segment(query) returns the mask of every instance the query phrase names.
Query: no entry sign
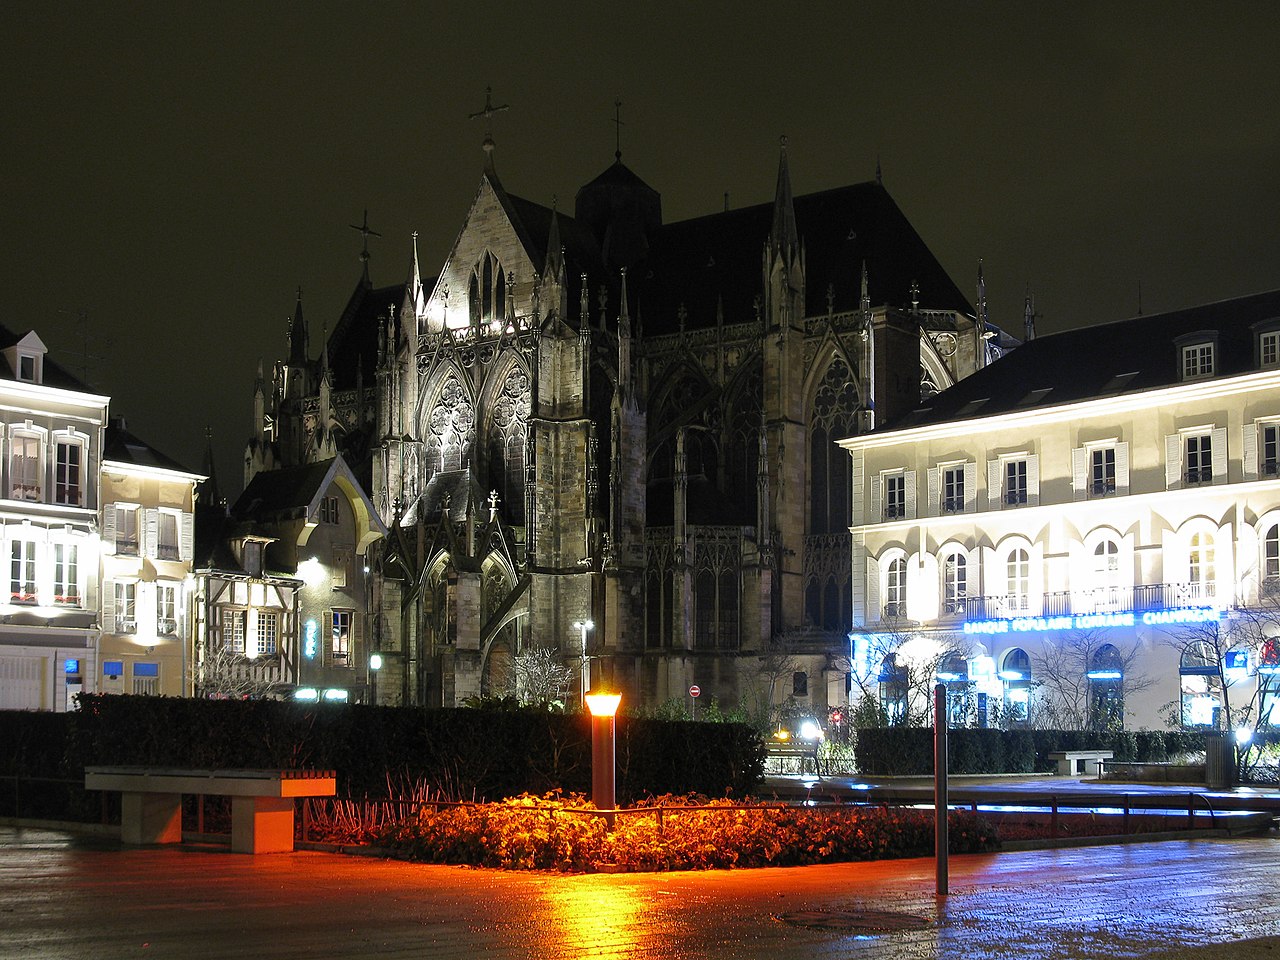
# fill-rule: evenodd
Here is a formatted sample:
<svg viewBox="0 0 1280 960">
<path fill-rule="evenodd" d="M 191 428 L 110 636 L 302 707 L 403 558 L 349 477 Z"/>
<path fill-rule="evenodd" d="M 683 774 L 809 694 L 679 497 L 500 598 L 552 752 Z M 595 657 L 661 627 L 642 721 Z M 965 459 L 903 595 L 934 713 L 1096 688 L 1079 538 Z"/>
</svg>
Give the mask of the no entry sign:
<svg viewBox="0 0 1280 960">
<path fill-rule="evenodd" d="M 697 685 L 691 685 L 689 689 L 689 695 L 694 698 L 700 697 L 700 687 Z"/>
</svg>

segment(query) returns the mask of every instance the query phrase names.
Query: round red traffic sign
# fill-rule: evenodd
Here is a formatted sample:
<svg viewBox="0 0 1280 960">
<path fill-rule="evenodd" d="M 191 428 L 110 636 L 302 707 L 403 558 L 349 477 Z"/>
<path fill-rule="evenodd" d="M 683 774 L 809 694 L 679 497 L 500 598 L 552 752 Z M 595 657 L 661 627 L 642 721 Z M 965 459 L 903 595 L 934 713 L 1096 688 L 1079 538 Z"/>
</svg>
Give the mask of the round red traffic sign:
<svg viewBox="0 0 1280 960">
<path fill-rule="evenodd" d="M 699 697 L 701 691 L 699 685 L 691 685 L 689 689 L 689 695 L 694 698 Z"/>
</svg>

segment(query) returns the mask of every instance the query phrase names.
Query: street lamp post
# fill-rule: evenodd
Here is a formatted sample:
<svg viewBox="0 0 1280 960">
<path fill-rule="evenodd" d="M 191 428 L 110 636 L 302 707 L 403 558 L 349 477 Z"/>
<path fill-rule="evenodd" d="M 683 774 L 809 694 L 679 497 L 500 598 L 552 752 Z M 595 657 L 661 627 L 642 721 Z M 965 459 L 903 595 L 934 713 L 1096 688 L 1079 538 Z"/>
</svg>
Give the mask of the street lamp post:
<svg viewBox="0 0 1280 960">
<path fill-rule="evenodd" d="M 615 717 L 621 694 L 596 691 L 583 697 L 592 717 L 592 800 L 597 809 L 609 811 L 606 815 L 606 824 L 611 829 L 614 822 L 613 812 L 616 808 L 615 751 Z"/>
<path fill-rule="evenodd" d="M 374 651 L 369 657 L 368 664 L 369 670 L 370 698 L 372 705 L 377 705 L 377 679 L 378 673 L 383 665 L 383 658 L 380 652 Z"/>
<path fill-rule="evenodd" d="M 592 620 L 573 621 L 572 627 L 580 631 L 581 643 L 581 677 L 580 681 L 581 691 L 581 703 L 585 709 L 586 701 L 587 692 L 590 688 L 590 666 L 587 651 L 587 632 L 595 627 Z"/>
</svg>

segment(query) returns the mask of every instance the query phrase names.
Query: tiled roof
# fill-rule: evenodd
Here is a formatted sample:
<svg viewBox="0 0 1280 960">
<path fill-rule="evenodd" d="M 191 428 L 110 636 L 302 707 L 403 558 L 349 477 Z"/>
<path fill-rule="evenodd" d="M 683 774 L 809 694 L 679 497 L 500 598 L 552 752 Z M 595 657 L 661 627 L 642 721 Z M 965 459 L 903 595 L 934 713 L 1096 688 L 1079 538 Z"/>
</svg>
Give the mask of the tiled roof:
<svg viewBox="0 0 1280 960">
<path fill-rule="evenodd" d="M 84 393 L 99 394 L 100 392 L 69 373 L 46 353 L 42 365 L 42 384 L 49 386 Z M 17 334 L 0 324 L 0 352 L 16 344 L 27 334 Z M 0 377 L 10 380 L 17 380 L 17 373 L 10 368 L 5 358 L 0 354 Z"/>
<path fill-rule="evenodd" d="M 902 429 L 997 415 L 1167 387 L 1181 382 L 1181 344 L 1174 341 L 1203 332 L 1217 334 L 1214 378 L 1231 377 L 1257 369 L 1254 325 L 1272 320 L 1280 327 L 1280 291 L 1271 291 L 1157 315 L 1147 315 L 1036 338 L 924 403 L 885 429 Z"/>
</svg>

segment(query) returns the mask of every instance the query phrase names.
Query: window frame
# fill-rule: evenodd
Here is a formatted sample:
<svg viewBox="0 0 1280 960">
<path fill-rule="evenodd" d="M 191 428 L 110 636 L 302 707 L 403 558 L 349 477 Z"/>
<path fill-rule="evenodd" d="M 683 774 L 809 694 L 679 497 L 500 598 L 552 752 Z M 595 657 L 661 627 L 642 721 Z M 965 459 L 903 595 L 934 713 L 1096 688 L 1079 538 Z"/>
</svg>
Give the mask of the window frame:
<svg viewBox="0 0 1280 960">
<path fill-rule="evenodd" d="M 1211 340 L 1202 340 L 1180 345 L 1180 367 L 1182 381 L 1194 381 L 1214 376 L 1216 365 L 1216 343 Z"/>
<path fill-rule="evenodd" d="M 79 543 L 58 540 L 52 543 L 53 562 L 52 567 L 52 577 L 53 601 L 56 605 L 71 607 L 81 607 L 84 597 L 80 581 L 80 571 L 78 551 Z"/>
<path fill-rule="evenodd" d="M 37 542 L 33 539 L 16 537 L 10 541 L 10 603 L 29 605 L 34 605 L 39 602 L 38 591 L 38 560 L 39 552 Z"/>
<path fill-rule="evenodd" d="M 86 436 L 70 431 L 54 435 L 52 443 L 54 449 L 53 502 L 60 505 L 73 506 L 84 506 L 86 501 L 86 488 L 88 476 L 87 465 L 88 444 Z M 63 454 L 72 450 L 76 452 L 77 462 L 73 465 Z M 74 467 L 76 476 L 73 484 L 69 475 Z M 67 474 L 64 478 L 64 467 Z"/>
<path fill-rule="evenodd" d="M 44 495 L 44 453 L 45 431 L 32 427 L 29 423 L 25 426 L 15 426 L 11 428 L 7 461 L 10 499 L 31 502 L 40 502 Z M 28 442 L 35 444 L 35 457 L 18 456 L 18 442 L 22 442 L 24 451 Z M 17 469 L 20 460 L 23 465 L 21 470 Z"/>
</svg>

